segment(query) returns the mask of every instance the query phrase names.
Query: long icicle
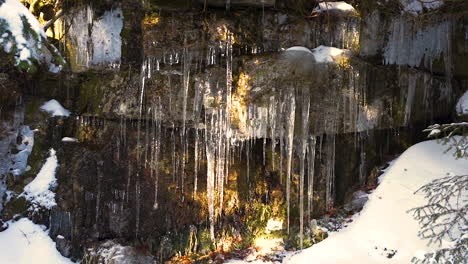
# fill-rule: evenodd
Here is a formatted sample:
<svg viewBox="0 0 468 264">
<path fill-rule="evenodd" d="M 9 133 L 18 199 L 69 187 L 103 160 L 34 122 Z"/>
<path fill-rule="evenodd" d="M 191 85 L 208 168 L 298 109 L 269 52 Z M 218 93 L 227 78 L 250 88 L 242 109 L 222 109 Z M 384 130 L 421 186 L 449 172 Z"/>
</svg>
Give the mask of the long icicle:
<svg viewBox="0 0 468 264">
<path fill-rule="evenodd" d="M 287 231 L 289 235 L 290 229 L 290 202 L 291 176 L 292 166 L 293 144 L 294 136 L 295 114 L 295 98 L 294 89 L 291 89 L 290 93 L 288 96 L 289 102 L 287 120 L 287 136 L 286 140 L 287 158 L 287 173 L 286 184 L 287 206 Z"/>
<path fill-rule="evenodd" d="M 300 164 L 300 181 L 299 185 L 300 215 L 300 234 L 299 232 L 300 240 L 300 245 L 301 249 L 303 248 L 304 228 L 304 182 L 305 164 L 305 160 L 308 147 L 309 122 L 310 101 L 309 92 L 307 88 L 303 90 L 302 99 L 302 136 L 301 141 Z"/>
</svg>

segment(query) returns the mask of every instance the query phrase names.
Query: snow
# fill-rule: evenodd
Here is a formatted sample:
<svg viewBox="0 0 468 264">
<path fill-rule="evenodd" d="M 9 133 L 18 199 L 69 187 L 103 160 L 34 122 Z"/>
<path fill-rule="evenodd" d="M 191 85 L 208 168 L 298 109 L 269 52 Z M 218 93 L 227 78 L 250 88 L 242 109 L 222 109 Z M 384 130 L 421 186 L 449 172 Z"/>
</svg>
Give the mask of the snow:
<svg viewBox="0 0 468 264">
<path fill-rule="evenodd" d="M 299 46 L 296 46 L 286 49 L 286 52 L 305 52 L 311 54 L 312 54 L 311 50 L 305 47 Z"/>
<path fill-rule="evenodd" d="M 335 58 L 336 57 L 340 56 L 346 53 L 349 50 L 334 48 L 336 47 L 328 47 L 322 45 L 312 50 L 312 52 L 315 58 L 316 62 L 321 63 L 325 63 L 334 62 Z"/>
<path fill-rule="evenodd" d="M 11 171 L 13 175 L 18 176 L 25 172 L 27 168 L 27 163 L 29 155 L 31 154 L 34 143 L 34 131 L 28 126 L 22 126 L 20 129 L 19 134 L 22 138 L 22 142 L 18 145 L 16 147 L 19 152 L 11 156 L 11 167 L 10 171 Z"/>
<path fill-rule="evenodd" d="M 73 262 L 61 255 L 57 250 L 55 246 L 55 242 L 52 241 L 44 227 L 35 224 L 28 219 L 23 218 L 15 222 L 8 222 L 8 229 L 0 233 L 0 255 L 0 263 L 23 264 L 72 264 Z"/>
<path fill-rule="evenodd" d="M 49 66 L 49 70 L 56 73 L 62 69 L 62 65 L 55 65 L 52 61 L 52 51 L 42 47 L 44 42 L 48 42 L 46 36 L 40 23 L 19 0 L 4 0 L 0 2 L 0 45 L 6 53 L 16 52 L 13 54 L 16 61 L 16 65 L 20 65 L 20 63 L 25 62 L 30 65 L 34 60 L 44 62 Z M 59 53 L 51 44 L 50 46 L 57 55 Z"/>
<path fill-rule="evenodd" d="M 284 262 L 293 264 L 309 263 L 312 258 L 316 264 L 325 263 L 350 263 L 351 259 L 361 264 L 394 263 L 410 263 L 413 257 L 435 249 L 436 245 L 428 246 L 427 240 L 423 240 L 418 237 L 419 224 L 408 211 L 413 208 L 427 203 L 423 195 L 413 193 L 421 186 L 433 180 L 447 175 L 447 173 L 464 174 L 468 173 L 468 162 L 464 160 L 456 160 L 451 153 L 444 153 L 447 147 L 434 140 L 424 142 L 411 147 L 394 162 L 383 176 L 381 183 L 374 193 L 370 194 L 370 199 L 361 213 L 349 227 L 341 232 L 332 234 L 329 238 L 293 256 L 288 257 Z M 388 257 L 395 252 L 394 257 Z"/>
<path fill-rule="evenodd" d="M 24 32 L 22 17 L 26 18 L 26 21 L 30 24 L 31 28 L 36 34 L 45 38 L 45 34 L 39 22 L 20 1 L 16 0 L 6 0 L 0 7 L 0 19 L 6 20 L 7 26 L 7 32 L 9 31 L 16 43 L 18 50 L 16 55 L 20 61 L 27 61 L 31 58 L 32 52 L 31 50 L 34 50 L 36 44 L 34 40 L 26 39 Z M 10 52 L 11 46 L 9 45 L 4 47 L 5 52 Z M 2 40 L 6 39 L 9 34 L 3 34 L 0 39 Z"/>
<path fill-rule="evenodd" d="M 348 12 L 355 11 L 355 9 L 349 4 L 343 1 L 339 1 L 337 2 L 325 2 L 319 3 L 319 4 L 314 10 L 314 11 L 319 13 L 323 12 L 332 11 L 339 11 Z"/>
<path fill-rule="evenodd" d="M 439 0 L 400 0 L 400 1 L 404 8 L 404 11 L 416 15 L 421 13 L 426 9 L 430 10 L 432 9 L 436 9 L 442 6 L 443 5 L 443 1 Z"/>
<path fill-rule="evenodd" d="M 60 141 L 65 142 L 78 142 L 78 139 L 76 138 L 69 137 L 65 137 Z"/>
<path fill-rule="evenodd" d="M 349 50 L 336 48 L 334 47 L 329 47 L 321 45 L 316 48 L 311 50 L 305 47 L 297 46 L 291 47 L 285 50 L 286 54 L 291 56 L 295 58 L 301 55 L 300 59 L 305 59 L 305 56 L 312 55 L 317 63 L 331 63 L 335 61 L 338 57 L 343 55 L 349 53 Z"/>
<path fill-rule="evenodd" d="M 437 244 L 429 246 L 427 240 L 423 240 L 418 237 L 419 224 L 408 211 L 409 210 L 427 203 L 423 194 L 413 194 L 421 186 L 434 180 L 445 176 L 449 173 L 459 175 L 468 173 L 468 161 L 454 158 L 452 150 L 446 153 L 447 146 L 440 144 L 435 140 L 431 140 L 414 145 L 406 151 L 396 160 L 392 162 L 379 179 L 380 186 L 369 196 L 369 200 L 362 211 L 353 217 L 353 221 L 346 229 L 330 234 L 329 238 L 307 249 L 294 253 L 285 253 L 286 257 L 282 263 L 291 264 L 309 264 L 313 260 L 313 264 L 352 264 L 356 263 L 363 264 L 392 264 L 411 263 L 411 259 L 425 254 L 437 248 Z M 245 260 L 232 260 L 227 263 L 235 264 L 256 263 L 274 263 L 257 260 L 252 262 Z"/>
<path fill-rule="evenodd" d="M 23 195 L 29 200 L 33 203 L 34 210 L 40 206 L 49 209 L 56 205 L 55 197 L 55 193 L 49 190 L 57 186 L 57 181 L 55 176 L 58 165 L 58 162 L 55 149 L 50 149 L 50 156 L 49 156 L 34 180 L 32 182 L 25 186 Z"/>
<path fill-rule="evenodd" d="M 456 111 L 457 115 L 461 116 L 464 115 L 468 115 L 468 91 L 466 91 L 463 95 L 458 101 L 456 105 Z"/>
<path fill-rule="evenodd" d="M 123 14 L 120 8 L 118 8 L 110 11 L 106 11 L 100 20 L 96 21 L 93 25 L 92 34 L 91 33 L 92 42 L 94 46 L 93 51 L 93 55 L 92 64 L 113 63 L 120 62 L 121 54 L 121 48 L 122 42 L 121 38 L 120 33 L 123 27 Z"/>
<path fill-rule="evenodd" d="M 106 11 L 101 17 L 94 17 L 94 12 L 91 6 L 86 6 L 74 12 L 72 16 L 65 18 L 66 23 L 70 25 L 69 34 L 70 40 L 77 49 L 75 57 L 76 64 L 81 67 L 89 67 L 95 65 L 105 65 L 118 68 L 121 58 L 121 52 L 122 40 L 120 34 L 123 27 L 123 11 L 119 8 Z"/>
<path fill-rule="evenodd" d="M 47 112 L 53 116 L 63 116 L 67 117 L 70 115 L 70 111 L 69 111 L 62 106 L 57 100 L 53 99 L 45 103 L 41 106 L 41 109 Z"/>
</svg>

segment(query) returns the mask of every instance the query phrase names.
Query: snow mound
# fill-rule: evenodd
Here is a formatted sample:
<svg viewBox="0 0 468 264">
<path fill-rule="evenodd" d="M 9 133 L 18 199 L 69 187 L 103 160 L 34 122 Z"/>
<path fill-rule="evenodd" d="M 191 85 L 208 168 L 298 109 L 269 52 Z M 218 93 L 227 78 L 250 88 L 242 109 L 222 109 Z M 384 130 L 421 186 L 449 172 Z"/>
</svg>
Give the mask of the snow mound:
<svg viewBox="0 0 468 264">
<path fill-rule="evenodd" d="M 60 141 L 65 142 L 78 142 L 78 139 L 76 138 L 69 137 L 65 137 Z"/>
<path fill-rule="evenodd" d="M 299 46 L 293 46 L 295 47 L 291 47 L 287 49 L 286 48 L 286 52 L 305 52 L 309 54 L 312 54 L 311 50 L 305 47 Z"/>
<path fill-rule="evenodd" d="M 443 5 L 443 1 L 439 0 L 428 0 L 424 1 L 418 0 L 400 0 L 401 4 L 403 5 L 404 11 L 416 15 L 422 13 L 425 9 L 429 10 L 436 9 L 442 6 Z"/>
<path fill-rule="evenodd" d="M 57 250 L 55 246 L 55 242 L 49 237 L 45 227 L 37 225 L 28 219 L 24 218 L 14 222 L 8 222 L 8 229 L 0 233 L 0 248 L 3 248 L 0 252 L 0 263 L 29 264 L 33 263 L 38 264 L 72 264 L 73 262 L 61 255 Z"/>
<path fill-rule="evenodd" d="M 319 3 L 319 4 L 314 10 L 314 11 L 319 13 L 323 12 L 332 11 L 353 12 L 355 11 L 354 7 L 347 3 L 343 1 L 340 1 L 336 2 L 325 2 Z"/>
<path fill-rule="evenodd" d="M 426 204 L 427 202 L 422 194 L 413 194 L 417 189 L 435 179 L 441 178 L 450 173 L 459 175 L 468 173 L 468 161 L 455 159 L 452 152 L 444 153 L 447 147 L 432 140 L 415 145 L 402 154 L 388 169 L 383 176 L 381 183 L 370 197 L 369 201 L 363 210 L 345 230 L 337 233 L 332 233 L 330 237 L 322 242 L 300 252 L 296 255 L 288 257 L 284 262 L 294 264 L 309 263 L 313 259 L 315 264 L 327 263 L 341 264 L 358 263 L 362 264 L 397 263 L 411 263 L 411 259 L 415 256 L 420 256 L 437 248 L 437 245 L 428 246 L 428 241 L 418 238 L 419 224 L 407 210 Z"/>
<path fill-rule="evenodd" d="M 314 56 L 316 62 L 321 63 L 328 63 L 333 62 L 339 57 L 348 53 L 348 50 L 344 49 L 339 49 L 334 47 L 330 47 L 324 46 L 320 46 L 312 50 L 312 52 Z"/>
<path fill-rule="evenodd" d="M 40 206 L 49 209 L 56 205 L 55 197 L 55 193 L 49 190 L 57 186 L 57 181 L 55 176 L 58 165 L 58 162 L 55 149 L 50 149 L 50 156 L 49 156 L 34 180 L 32 182 L 25 186 L 23 195 L 32 202 L 35 210 Z"/>
<path fill-rule="evenodd" d="M 70 111 L 69 111 L 62 106 L 57 100 L 53 99 L 45 103 L 41 106 L 41 109 L 47 112 L 53 116 L 63 116 L 67 117 L 70 115 Z"/>
<path fill-rule="evenodd" d="M 16 61 L 16 65 L 27 68 L 27 65 L 32 65 L 36 61 L 42 61 L 49 65 L 50 72 L 56 72 L 60 71 L 62 67 L 60 64 L 52 62 L 54 56 L 59 56 L 58 52 L 52 45 L 48 45 L 46 36 L 40 23 L 19 0 L 2 0 L 0 3 L 0 45 L 6 53 L 13 54 Z"/>
<path fill-rule="evenodd" d="M 463 95 L 458 101 L 456 105 L 456 111 L 457 115 L 462 116 L 464 115 L 468 115 L 468 91 L 466 91 Z"/>
</svg>

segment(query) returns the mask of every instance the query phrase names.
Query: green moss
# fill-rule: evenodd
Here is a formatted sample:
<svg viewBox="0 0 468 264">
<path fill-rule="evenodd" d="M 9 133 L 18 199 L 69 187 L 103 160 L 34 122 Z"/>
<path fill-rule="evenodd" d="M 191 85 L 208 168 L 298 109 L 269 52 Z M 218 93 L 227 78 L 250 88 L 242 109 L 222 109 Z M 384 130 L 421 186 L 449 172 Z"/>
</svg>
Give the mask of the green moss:
<svg viewBox="0 0 468 264">
<path fill-rule="evenodd" d="M 82 80 L 79 90 L 78 108 L 78 112 L 82 113 L 93 114 L 99 114 L 101 111 L 100 106 L 102 101 L 104 97 L 104 88 L 109 88 L 108 82 L 110 77 L 93 71 L 91 71 L 83 74 L 80 79 Z"/>
<path fill-rule="evenodd" d="M 185 10 L 190 8 L 191 6 L 191 1 L 189 0 L 151 0 L 149 1 L 145 1 L 146 5 L 145 4 L 145 9 L 148 11 L 154 11 L 160 9 L 181 9 Z"/>
<path fill-rule="evenodd" d="M 15 215 L 25 215 L 27 212 L 30 204 L 23 196 L 14 198 L 7 203 L 6 204 L 2 213 L 2 219 L 5 221 L 12 219 Z"/>
</svg>

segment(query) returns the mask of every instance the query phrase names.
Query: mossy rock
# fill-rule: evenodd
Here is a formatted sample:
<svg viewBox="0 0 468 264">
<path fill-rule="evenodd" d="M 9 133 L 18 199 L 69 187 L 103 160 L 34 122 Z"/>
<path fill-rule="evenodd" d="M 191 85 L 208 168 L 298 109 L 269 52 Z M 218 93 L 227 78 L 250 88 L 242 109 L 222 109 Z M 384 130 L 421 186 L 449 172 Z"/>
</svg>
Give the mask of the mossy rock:
<svg viewBox="0 0 468 264">
<path fill-rule="evenodd" d="M 190 8 L 191 8 L 191 0 L 149 0 L 151 1 L 146 1 L 145 11 L 154 11 L 159 9 L 178 10 L 186 10 Z"/>
<path fill-rule="evenodd" d="M 27 215 L 29 206 L 30 206 L 30 202 L 24 197 L 22 196 L 18 196 L 20 197 L 11 198 L 13 199 L 6 203 L 3 209 L 1 217 L 3 221 L 8 221 L 12 219 L 16 216 L 18 215 L 23 216 Z"/>
</svg>

